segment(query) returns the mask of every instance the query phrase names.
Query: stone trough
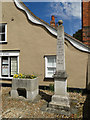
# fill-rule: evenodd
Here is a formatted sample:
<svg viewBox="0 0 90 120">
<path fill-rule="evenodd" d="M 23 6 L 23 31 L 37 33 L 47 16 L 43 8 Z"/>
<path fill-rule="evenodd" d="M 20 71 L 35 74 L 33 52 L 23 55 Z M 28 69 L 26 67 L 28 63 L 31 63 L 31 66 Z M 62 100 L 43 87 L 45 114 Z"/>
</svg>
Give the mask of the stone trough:
<svg viewBox="0 0 90 120">
<path fill-rule="evenodd" d="M 30 100 L 31 101 L 33 101 L 38 95 L 38 78 L 30 79 L 22 79 L 18 78 L 14 78 L 12 79 L 12 83 L 11 96 L 12 98 L 16 98 L 19 97 L 18 89 L 21 89 L 19 88 L 24 89 L 26 90 L 26 98 Z"/>
</svg>

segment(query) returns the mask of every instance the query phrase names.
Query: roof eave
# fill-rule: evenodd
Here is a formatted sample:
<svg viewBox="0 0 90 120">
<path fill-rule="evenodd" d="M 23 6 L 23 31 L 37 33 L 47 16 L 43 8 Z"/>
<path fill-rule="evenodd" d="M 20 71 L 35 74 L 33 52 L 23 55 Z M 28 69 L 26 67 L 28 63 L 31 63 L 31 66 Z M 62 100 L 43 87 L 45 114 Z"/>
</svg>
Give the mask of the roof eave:
<svg viewBox="0 0 90 120">
<path fill-rule="evenodd" d="M 35 24 L 38 24 L 43 26 L 52 34 L 56 36 L 57 36 L 57 30 L 47 23 L 36 16 L 26 7 L 24 3 L 19 0 L 14 0 L 15 3 L 18 8 L 24 11 L 25 11 L 26 14 L 29 20 Z M 63 35 L 65 35 L 65 39 L 66 39 L 76 48 L 81 51 L 90 53 L 90 47 L 87 46 L 73 37 L 71 36 L 66 33 Z"/>
</svg>

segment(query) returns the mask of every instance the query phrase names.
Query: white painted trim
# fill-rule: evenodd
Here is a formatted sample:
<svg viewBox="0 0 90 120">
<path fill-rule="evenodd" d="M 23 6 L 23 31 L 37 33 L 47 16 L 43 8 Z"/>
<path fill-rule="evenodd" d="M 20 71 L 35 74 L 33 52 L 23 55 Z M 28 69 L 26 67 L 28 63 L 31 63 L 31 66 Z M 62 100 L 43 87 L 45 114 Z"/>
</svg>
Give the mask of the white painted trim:
<svg viewBox="0 0 90 120">
<path fill-rule="evenodd" d="M 7 42 L 7 24 L 5 24 L 5 42 Z"/>
<path fill-rule="evenodd" d="M 18 70 L 17 70 L 19 74 L 19 52 L 20 51 L 4 51 L 6 52 L 0 51 L 0 60 L 1 58 L 1 57 L 6 56 L 8 57 L 9 67 L 8 65 L 8 70 L 10 70 L 10 61 L 10 57 L 15 56 L 17 57 L 18 67 L 17 65 L 18 69 Z M 10 76 L 10 71 L 9 72 L 9 76 L 7 77 L 2 77 L 1 74 L 1 61 L 0 63 L 0 80 L 2 78 L 6 78 L 4 79 L 9 78 L 13 78 L 11 77 Z"/>
<path fill-rule="evenodd" d="M 45 78 L 53 78 L 53 76 L 48 76 L 48 68 L 56 68 L 56 66 L 52 67 L 54 66 L 50 66 L 46 65 L 48 64 L 48 58 L 51 57 L 53 58 L 55 56 L 50 56 L 52 55 L 48 56 L 45 56 Z M 55 62 L 55 61 L 54 60 L 54 62 Z"/>
<path fill-rule="evenodd" d="M 1 51 L 0 52 L 0 56 L 19 56 L 19 52 L 17 51 L 10 51 L 6 50 L 5 52 Z"/>
<path fill-rule="evenodd" d="M 14 77 L 0 77 L 0 79 L 12 79 Z"/>
<path fill-rule="evenodd" d="M 0 78 L 1 76 L 1 56 L 0 58 Z"/>
<path fill-rule="evenodd" d="M 30 13 L 20 2 L 19 0 L 14 0 L 15 3 L 18 8 L 25 11 L 27 15 L 29 20 L 36 24 L 38 24 L 42 25 L 48 29 L 50 33 L 56 36 L 57 36 L 57 31 L 53 28 L 47 25 L 41 21 L 36 18 L 31 14 Z M 90 49 L 86 46 L 85 46 L 81 43 L 77 41 L 72 38 L 71 38 L 66 35 L 65 34 L 65 38 L 75 47 L 80 50 L 84 52 L 90 52 Z"/>
<path fill-rule="evenodd" d="M 8 77 L 10 77 L 10 55 L 8 58 Z"/>
<path fill-rule="evenodd" d="M 14 0 L 15 3 L 18 8 L 24 10 L 26 13 L 29 20 L 36 24 L 38 24 L 42 25 L 48 29 L 52 34 L 57 36 L 57 34 L 56 30 L 49 26 L 44 23 L 36 18 L 31 14 L 29 13 L 31 12 L 27 11 L 27 9 L 21 4 L 19 0 Z"/>
<path fill-rule="evenodd" d="M 45 57 L 45 77 L 47 77 L 47 57 Z"/>
<path fill-rule="evenodd" d="M 0 44 L 6 44 L 8 42 L 6 41 L 0 41 Z"/>
<path fill-rule="evenodd" d="M 18 67 L 17 65 L 18 69 L 18 74 L 19 72 L 19 56 L 17 57 Z"/>
<path fill-rule="evenodd" d="M 5 41 L 0 41 L 0 43 L 6 43 L 7 41 L 7 23 L 0 23 L 0 24 L 4 24 L 5 26 Z"/>
<path fill-rule="evenodd" d="M 73 46 L 82 51 L 86 52 L 90 52 L 90 49 L 84 45 L 80 45 L 83 44 L 78 41 L 76 41 L 66 36 L 65 37 Z"/>
</svg>

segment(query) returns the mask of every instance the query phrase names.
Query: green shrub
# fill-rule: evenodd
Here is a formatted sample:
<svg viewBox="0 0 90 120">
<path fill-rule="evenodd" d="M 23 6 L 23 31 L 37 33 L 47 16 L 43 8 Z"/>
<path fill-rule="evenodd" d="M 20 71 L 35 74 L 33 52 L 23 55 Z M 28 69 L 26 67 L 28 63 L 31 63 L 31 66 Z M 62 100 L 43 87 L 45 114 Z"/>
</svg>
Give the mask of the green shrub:
<svg viewBox="0 0 90 120">
<path fill-rule="evenodd" d="M 54 91 L 54 84 L 50 84 L 49 87 L 50 91 Z"/>
</svg>

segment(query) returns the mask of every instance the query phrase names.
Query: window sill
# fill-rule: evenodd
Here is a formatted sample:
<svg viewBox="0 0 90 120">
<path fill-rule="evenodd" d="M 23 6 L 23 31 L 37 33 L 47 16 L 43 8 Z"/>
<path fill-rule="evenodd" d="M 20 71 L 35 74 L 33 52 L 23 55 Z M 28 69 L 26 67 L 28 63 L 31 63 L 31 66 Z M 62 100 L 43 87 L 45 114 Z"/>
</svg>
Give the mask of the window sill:
<svg viewBox="0 0 90 120">
<path fill-rule="evenodd" d="M 0 80 L 12 80 L 13 77 L 0 77 Z"/>
<path fill-rule="evenodd" d="M 2 42 L 0 40 L 0 44 L 7 44 L 7 42 L 6 41 Z"/>
<path fill-rule="evenodd" d="M 54 78 L 52 77 L 46 77 L 45 76 L 44 81 L 53 82 L 54 82 Z"/>
<path fill-rule="evenodd" d="M 52 79 L 54 77 L 44 77 L 47 79 Z"/>
</svg>

